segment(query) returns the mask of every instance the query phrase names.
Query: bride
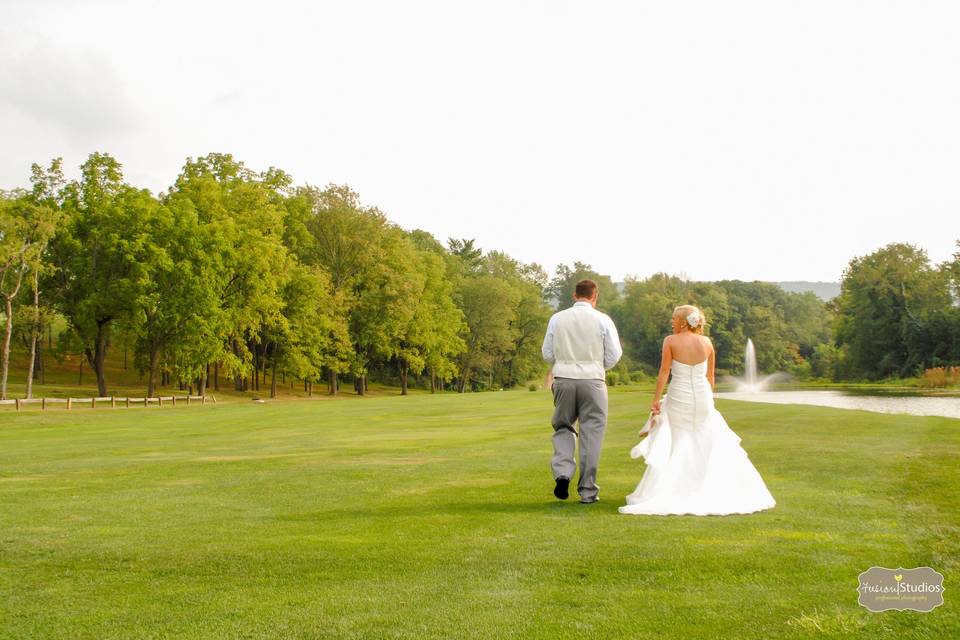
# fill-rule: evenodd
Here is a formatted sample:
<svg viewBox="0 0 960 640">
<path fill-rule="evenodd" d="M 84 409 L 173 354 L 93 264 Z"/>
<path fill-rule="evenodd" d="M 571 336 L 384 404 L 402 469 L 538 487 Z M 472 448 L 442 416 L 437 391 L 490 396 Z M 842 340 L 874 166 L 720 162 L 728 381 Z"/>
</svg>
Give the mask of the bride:
<svg viewBox="0 0 960 640">
<path fill-rule="evenodd" d="M 643 457 L 647 464 L 643 477 L 618 512 L 626 514 L 675 514 L 716 515 L 754 512 L 774 507 L 776 502 L 740 444 L 740 438 L 729 427 L 714 405 L 713 394 L 715 362 L 715 350 L 709 338 L 703 335 L 704 314 L 696 306 L 684 305 L 676 308 L 672 316 L 673 335 L 667 336 L 663 343 L 662 360 L 652 407 L 655 425 L 648 436 L 630 452 L 633 458 Z M 672 375 L 668 395 L 660 399 L 668 378 Z"/>
</svg>

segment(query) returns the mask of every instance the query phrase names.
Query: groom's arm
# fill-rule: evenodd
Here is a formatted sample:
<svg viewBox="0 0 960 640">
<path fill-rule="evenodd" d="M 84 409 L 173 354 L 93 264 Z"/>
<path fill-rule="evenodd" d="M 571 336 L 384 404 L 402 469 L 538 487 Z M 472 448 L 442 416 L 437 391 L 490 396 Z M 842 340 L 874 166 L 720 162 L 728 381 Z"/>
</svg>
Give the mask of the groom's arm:
<svg viewBox="0 0 960 640">
<path fill-rule="evenodd" d="M 623 352 L 616 327 L 612 320 L 609 316 L 603 315 L 604 325 L 603 335 L 604 345 L 604 369 L 608 370 L 615 366 L 622 356 Z"/>
<path fill-rule="evenodd" d="M 555 362 L 555 358 L 553 346 L 554 326 L 554 317 L 550 317 L 542 346 L 542 353 L 543 359 L 552 364 Z"/>
</svg>

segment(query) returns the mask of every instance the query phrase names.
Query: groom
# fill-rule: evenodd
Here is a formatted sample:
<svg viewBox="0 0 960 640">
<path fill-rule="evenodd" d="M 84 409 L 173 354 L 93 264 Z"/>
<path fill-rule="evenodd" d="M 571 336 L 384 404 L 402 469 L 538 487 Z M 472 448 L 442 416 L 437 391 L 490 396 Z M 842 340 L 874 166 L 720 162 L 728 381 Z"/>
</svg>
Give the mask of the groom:
<svg viewBox="0 0 960 640">
<path fill-rule="evenodd" d="M 568 498 L 570 481 L 576 469 L 574 454 L 577 437 L 580 441 L 579 450 L 580 472 L 577 488 L 581 504 L 597 503 L 599 487 L 595 482 L 607 414 L 607 391 L 604 373 L 619 361 L 622 351 L 615 325 L 607 315 L 597 310 L 598 286 L 593 280 L 585 279 L 576 284 L 573 307 L 554 313 L 549 322 L 542 347 L 543 359 L 553 364 L 552 373 L 554 380 L 552 387 L 555 409 L 552 420 L 554 453 L 551 464 L 555 484 L 554 495 L 561 500 Z M 573 426 L 579 419 L 579 434 Z"/>
</svg>

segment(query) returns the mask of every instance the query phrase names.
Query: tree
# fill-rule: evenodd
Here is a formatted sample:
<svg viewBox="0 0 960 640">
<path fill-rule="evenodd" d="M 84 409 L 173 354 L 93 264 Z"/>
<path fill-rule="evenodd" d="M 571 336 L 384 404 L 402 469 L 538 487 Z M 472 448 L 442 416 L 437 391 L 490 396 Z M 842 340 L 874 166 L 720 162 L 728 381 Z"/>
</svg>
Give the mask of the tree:
<svg viewBox="0 0 960 640">
<path fill-rule="evenodd" d="M 573 267 L 561 264 L 556 267 L 556 274 L 547 287 L 548 296 L 556 302 L 557 310 L 561 310 L 571 307 L 574 302 L 572 298 L 576 283 L 584 279 L 591 279 L 597 283 L 600 294 L 597 308 L 608 312 L 616 305 L 621 296 L 618 288 L 613 282 L 610 276 L 599 274 L 588 264 L 575 261 Z"/>
<path fill-rule="evenodd" d="M 185 199 L 173 199 L 168 207 L 156 202 L 148 213 L 148 223 L 152 229 L 151 242 L 143 248 L 145 252 L 143 279 L 133 303 L 134 327 L 136 334 L 136 353 L 148 372 L 147 396 L 152 397 L 156 391 L 161 356 L 167 351 L 180 379 L 192 380 L 205 377 L 205 364 L 216 356 L 223 340 L 215 328 L 220 326 L 220 300 L 209 228 L 201 225 L 192 203 Z M 200 395 L 206 391 L 201 383 Z"/>
<path fill-rule="evenodd" d="M 466 329 L 463 313 L 453 300 L 453 284 L 447 278 L 446 266 L 439 243 L 430 243 L 417 234 L 407 234 L 418 250 L 419 265 L 415 268 L 424 276 L 423 291 L 410 303 L 415 306 L 413 314 L 400 340 L 396 356 L 399 365 L 402 396 L 407 394 L 409 370 L 418 375 L 428 368 L 430 375 L 431 391 L 436 392 L 437 380 L 448 380 L 456 372 L 455 359 L 466 348 L 462 335 Z"/>
<path fill-rule="evenodd" d="M 501 252 L 489 252 L 485 259 L 486 271 L 510 285 L 516 291 L 516 304 L 514 310 L 514 318 L 511 323 L 512 346 L 504 355 L 500 370 L 495 377 L 505 386 L 515 386 L 541 374 L 546 368 L 541 355 L 542 338 L 552 310 L 546 299 L 547 275 L 544 269 L 536 264 L 523 264 Z"/>
<path fill-rule="evenodd" d="M 465 279 L 462 291 L 463 311 L 469 331 L 466 337 L 466 348 L 460 358 L 459 391 L 464 392 L 470 383 L 473 375 L 479 371 L 491 371 L 499 359 L 509 352 L 513 344 L 512 326 L 517 317 L 515 310 L 520 298 L 519 291 L 500 278 L 485 274 Z"/>
<path fill-rule="evenodd" d="M 25 397 L 29 399 L 33 397 L 33 384 L 35 368 L 43 362 L 40 356 L 41 338 L 44 326 L 48 326 L 53 311 L 49 306 L 42 310 L 40 299 L 40 279 L 42 274 L 52 274 L 52 269 L 47 252 L 48 245 L 61 221 L 62 215 L 62 194 L 66 181 L 63 174 L 61 158 L 55 158 L 46 170 L 34 163 L 31 167 L 31 201 L 48 210 L 50 218 L 45 222 L 51 226 L 40 236 L 37 251 L 37 259 L 32 266 L 32 283 L 33 302 L 31 318 L 29 322 L 28 349 L 29 355 Z M 41 369 L 41 381 L 43 377 Z"/>
<path fill-rule="evenodd" d="M 56 226 L 56 211 L 37 203 L 27 194 L 21 192 L 0 198 L 0 297 L 4 301 L 5 329 L 2 353 L 2 372 L 0 376 L 0 399 L 6 399 L 9 368 L 9 360 L 14 319 L 14 302 L 23 287 L 24 278 L 30 274 L 37 274 L 41 268 L 43 251 Z"/>
<path fill-rule="evenodd" d="M 81 167 L 81 178 L 66 185 L 63 197 L 65 220 L 50 244 L 50 255 L 56 270 L 49 283 L 57 309 L 63 314 L 83 346 L 83 351 L 96 376 L 99 396 L 107 395 L 104 363 L 110 343 L 110 331 L 115 321 L 129 318 L 139 287 L 144 281 L 146 266 L 144 249 L 152 243 L 152 232 L 146 224 L 157 200 L 147 191 L 136 189 L 124 183 L 121 164 L 107 154 L 93 153 Z"/>
<path fill-rule="evenodd" d="M 659 273 L 644 279 L 626 278 L 624 298 L 612 313 L 628 355 L 633 360 L 643 364 L 651 373 L 659 364 L 663 338 L 670 330 L 670 319 L 674 308 L 678 305 L 690 302 L 693 298 L 692 293 L 685 282 L 674 276 Z"/>
<path fill-rule="evenodd" d="M 843 349 L 844 357 L 840 365 L 844 376 L 860 376 L 875 379 L 893 375 L 902 376 L 914 374 L 931 362 L 936 335 L 933 329 L 950 305 L 949 282 L 944 271 L 932 268 L 925 251 L 909 244 L 892 243 L 866 256 L 853 258 L 844 272 L 834 328 L 836 343 Z"/>
<path fill-rule="evenodd" d="M 266 339 L 272 355 L 271 397 L 277 397 L 277 371 L 307 381 L 308 389 L 322 374 L 323 369 L 349 357 L 350 345 L 348 328 L 344 317 L 336 311 L 326 272 L 321 267 L 293 264 L 283 291 L 283 306 L 281 314 L 274 323 L 266 328 Z"/>
<path fill-rule="evenodd" d="M 475 239 L 460 239 L 448 238 L 448 246 L 450 253 L 460 259 L 464 271 L 468 273 L 475 273 L 480 270 L 482 263 L 483 251 L 475 245 Z"/>
<path fill-rule="evenodd" d="M 283 304 L 281 291 L 287 277 L 288 253 L 283 241 L 284 199 L 282 192 L 289 183 L 289 176 L 273 168 L 259 175 L 228 154 L 212 153 L 195 160 L 188 158 L 180 175 L 164 200 L 171 207 L 186 206 L 179 202 L 185 198 L 195 208 L 212 266 L 206 273 L 219 298 L 219 313 L 206 319 L 203 325 L 204 332 L 217 336 L 218 349 L 204 349 L 192 355 L 213 360 L 218 371 L 221 363 L 226 373 L 233 376 L 237 390 L 247 389 L 247 375 L 254 389 L 258 385 L 260 369 L 256 366 L 265 364 L 262 330 L 266 326 L 277 322 Z M 181 365 L 195 371 L 206 372 L 207 365 L 187 359 Z"/>
<path fill-rule="evenodd" d="M 413 315 L 416 301 L 424 289 L 424 276 L 417 271 L 416 250 L 411 241 L 376 208 L 363 206 L 358 195 L 347 186 L 329 185 L 323 190 L 308 186 L 297 189 L 288 205 L 285 232 L 288 245 L 303 264 L 321 266 L 329 276 L 331 295 L 348 323 L 353 352 L 345 365 L 353 375 L 355 388 L 359 395 L 365 394 L 369 369 L 374 360 L 392 358 L 399 353 L 404 334 Z M 331 391 L 336 391 L 340 363 L 330 362 Z"/>
</svg>

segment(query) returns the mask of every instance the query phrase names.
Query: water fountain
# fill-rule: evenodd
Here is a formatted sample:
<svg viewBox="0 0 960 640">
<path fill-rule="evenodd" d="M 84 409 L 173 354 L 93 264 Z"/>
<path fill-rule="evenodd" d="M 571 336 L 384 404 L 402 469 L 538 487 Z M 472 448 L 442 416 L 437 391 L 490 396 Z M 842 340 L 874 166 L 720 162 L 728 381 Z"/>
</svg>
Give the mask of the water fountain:
<svg viewBox="0 0 960 640">
<path fill-rule="evenodd" d="M 735 378 L 736 388 L 736 392 L 743 392 L 752 393 L 765 391 L 769 383 L 774 380 L 786 376 L 781 373 L 777 373 L 765 376 L 759 376 L 757 369 L 757 363 L 755 346 L 752 340 L 748 338 L 746 345 L 744 357 L 744 374 L 742 378 Z"/>
<path fill-rule="evenodd" d="M 752 389 L 756 387 L 757 381 L 757 374 L 756 351 L 752 339 L 748 338 L 746 343 L 745 354 L 744 382 L 746 386 Z"/>
</svg>

